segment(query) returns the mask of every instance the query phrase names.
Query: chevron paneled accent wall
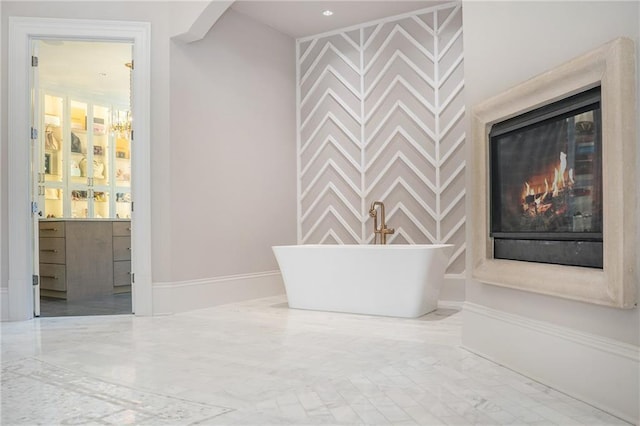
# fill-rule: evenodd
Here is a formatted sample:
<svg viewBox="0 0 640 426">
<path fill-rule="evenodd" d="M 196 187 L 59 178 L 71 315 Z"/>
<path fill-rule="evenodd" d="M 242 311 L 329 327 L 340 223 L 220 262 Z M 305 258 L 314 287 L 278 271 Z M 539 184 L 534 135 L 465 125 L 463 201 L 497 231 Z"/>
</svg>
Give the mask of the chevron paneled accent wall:
<svg viewBox="0 0 640 426">
<path fill-rule="evenodd" d="M 372 219 L 368 215 L 369 205 L 376 200 L 385 202 L 388 227 L 396 228 L 388 243 L 450 243 L 457 246 L 447 271 L 448 276 L 463 276 L 465 244 L 465 124 L 462 25 L 461 3 L 450 3 L 412 13 L 297 41 L 298 151 L 298 243 L 369 244 L 374 239 Z"/>
</svg>

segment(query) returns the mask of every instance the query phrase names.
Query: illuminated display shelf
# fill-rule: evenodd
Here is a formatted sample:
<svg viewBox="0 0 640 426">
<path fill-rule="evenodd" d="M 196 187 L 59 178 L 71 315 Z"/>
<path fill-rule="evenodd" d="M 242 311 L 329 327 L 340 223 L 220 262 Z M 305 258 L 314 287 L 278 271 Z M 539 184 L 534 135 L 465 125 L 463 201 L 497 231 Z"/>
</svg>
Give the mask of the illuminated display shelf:
<svg viewBox="0 0 640 426">
<path fill-rule="evenodd" d="M 37 188 L 41 218 L 87 219 L 129 219 L 131 215 L 131 168 L 129 131 L 116 130 L 131 119 L 126 108 L 101 99 L 92 99 L 43 89 L 40 98 L 40 106 L 39 165 Z"/>
</svg>

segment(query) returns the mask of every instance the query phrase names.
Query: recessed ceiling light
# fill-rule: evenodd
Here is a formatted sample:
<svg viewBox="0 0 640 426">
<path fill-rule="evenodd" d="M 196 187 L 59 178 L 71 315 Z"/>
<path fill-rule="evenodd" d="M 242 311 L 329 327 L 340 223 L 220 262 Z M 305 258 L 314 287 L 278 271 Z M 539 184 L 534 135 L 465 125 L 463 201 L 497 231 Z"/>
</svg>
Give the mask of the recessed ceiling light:
<svg viewBox="0 0 640 426">
<path fill-rule="evenodd" d="M 329 16 L 333 15 L 333 12 L 330 10 L 326 10 L 321 13 L 325 16 Z"/>
</svg>

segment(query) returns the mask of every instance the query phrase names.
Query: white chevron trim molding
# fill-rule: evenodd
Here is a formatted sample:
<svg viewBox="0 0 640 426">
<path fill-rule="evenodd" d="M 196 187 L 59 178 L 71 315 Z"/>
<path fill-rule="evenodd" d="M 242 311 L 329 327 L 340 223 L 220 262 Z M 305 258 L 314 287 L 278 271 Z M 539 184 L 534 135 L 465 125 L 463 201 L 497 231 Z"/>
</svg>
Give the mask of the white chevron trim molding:
<svg viewBox="0 0 640 426">
<path fill-rule="evenodd" d="M 332 112 L 328 112 L 313 132 L 308 138 L 305 144 L 301 148 L 301 153 L 305 151 L 307 148 L 313 141 L 315 137 L 323 128 L 328 121 L 333 122 L 349 139 L 349 140 L 353 142 L 356 147 L 361 147 L 361 144 L 358 138 L 349 131 L 346 127 Z"/>
<path fill-rule="evenodd" d="M 404 153 L 400 152 L 396 152 L 370 186 L 366 191 L 367 194 L 371 193 L 372 189 L 377 186 L 380 180 L 386 176 L 390 168 L 398 161 L 400 161 L 406 165 L 415 175 L 419 179 L 434 193 L 439 193 L 439 191 L 436 187 L 409 159 Z"/>
<path fill-rule="evenodd" d="M 332 237 L 336 243 L 340 244 L 344 244 L 344 243 L 340 238 L 334 231 L 333 229 L 329 229 L 329 231 L 320 239 L 319 244 L 325 244 L 329 237 Z"/>
<path fill-rule="evenodd" d="M 327 42 L 323 48 L 302 77 L 299 84 L 302 85 L 313 71 L 317 65 L 324 56 L 330 50 L 343 60 L 345 63 L 357 73 L 360 72 L 359 68 L 354 64 L 343 54 L 330 42 Z"/>
<path fill-rule="evenodd" d="M 462 35 L 462 28 L 460 28 L 456 33 L 454 36 L 443 49 L 442 51 L 438 53 L 438 60 L 441 60 L 458 40 Z"/>
<path fill-rule="evenodd" d="M 438 27 L 438 33 L 440 33 L 449 26 L 457 14 L 461 13 L 461 9 L 462 5 L 458 4 L 443 23 L 439 26 Z"/>
<path fill-rule="evenodd" d="M 448 243 L 449 241 L 465 223 L 466 221 L 466 217 L 462 217 L 452 228 L 442 239 L 443 244 L 444 243 Z M 453 257 L 449 260 L 453 259 Z"/>
<path fill-rule="evenodd" d="M 409 116 L 419 128 L 433 140 L 435 141 L 438 139 L 436 135 L 415 113 L 400 100 L 399 100 L 394 103 L 394 105 L 383 118 L 380 123 L 370 135 L 366 140 L 365 146 L 369 144 L 386 125 L 388 120 L 398 109 L 401 110 Z"/>
<path fill-rule="evenodd" d="M 455 117 L 451 119 L 443 131 L 439 134 L 440 138 L 444 138 L 465 114 L 465 108 L 463 105 L 457 113 L 456 113 Z"/>
<path fill-rule="evenodd" d="M 438 88 L 442 87 L 452 75 L 458 67 L 462 64 L 463 60 L 463 56 L 462 55 L 457 58 L 455 63 L 452 65 L 450 67 L 443 75 L 440 80 L 438 84 Z"/>
<path fill-rule="evenodd" d="M 350 91 L 357 97 L 360 98 L 360 94 L 357 89 L 352 86 L 339 72 L 335 70 L 332 66 L 328 65 L 322 72 L 319 77 L 316 81 L 307 92 L 305 96 L 301 100 L 300 106 L 304 106 L 312 94 L 316 91 L 318 86 L 322 83 L 323 79 L 329 74 L 333 75 L 337 79 Z"/>
<path fill-rule="evenodd" d="M 360 213 L 350 204 L 346 198 L 335 185 L 330 181 L 316 198 L 303 215 L 300 220 L 305 221 L 309 214 L 313 212 L 314 208 L 318 205 L 320 201 L 326 194 L 331 193 L 335 194 L 343 203 L 346 208 L 359 220 L 361 219 Z"/>
<path fill-rule="evenodd" d="M 353 119 L 360 124 L 361 120 L 358 114 L 345 103 L 336 93 L 336 92 L 329 88 L 324 93 L 311 111 L 307 116 L 305 120 L 301 125 L 302 130 L 310 120 L 312 118 L 313 118 L 316 112 L 322 104 L 323 101 L 328 97 L 333 98 Z"/>
<path fill-rule="evenodd" d="M 464 81 L 461 81 L 447 98 L 440 106 L 438 113 L 442 113 L 448 106 L 460 93 L 464 87 Z"/>
<path fill-rule="evenodd" d="M 300 177 L 304 176 L 308 170 L 315 162 L 317 158 L 325 147 L 328 145 L 334 146 L 343 156 L 356 170 L 360 171 L 360 164 L 355 161 L 351 156 L 330 134 L 325 140 L 318 148 L 312 157 L 308 161 L 304 168 L 301 172 Z"/>
<path fill-rule="evenodd" d="M 437 240 L 426 228 L 413 214 L 403 203 L 399 202 L 389 213 L 389 218 L 392 218 L 398 211 L 402 211 L 412 222 L 422 233 L 423 235 L 427 237 L 432 244 L 436 244 Z"/>
<path fill-rule="evenodd" d="M 425 22 L 421 19 L 414 15 L 414 16 L 411 17 L 413 21 L 414 21 L 419 24 L 422 28 L 428 32 L 430 36 L 436 36 L 436 34 L 433 28 L 432 28 Z"/>
<path fill-rule="evenodd" d="M 355 50 L 359 50 L 359 45 L 350 37 L 345 33 L 343 32 L 339 34 L 341 35 L 340 36 L 352 46 Z"/>
<path fill-rule="evenodd" d="M 464 83 L 460 68 L 463 64 L 461 2 L 453 2 L 309 38 L 297 40 L 298 144 L 298 243 L 369 243 L 374 239 L 367 207 L 376 199 L 385 201 L 387 209 L 388 224 L 396 229 L 389 242 L 412 244 L 418 242 L 445 243 L 453 240 L 457 246 L 446 273 L 458 283 L 464 275 L 464 254 L 467 246 L 460 238 L 466 223 L 465 211 L 459 208 L 467 193 L 459 184 L 466 170 L 465 159 L 460 156 L 466 137 L 460 123 L 465 114 Z"/>
<path fill-rule="evenodd" d="M 396 34 L 400 34 L 412 45 L 421 52 L 425 56 L 432 61 L 434 61 L 434 55 L 430 52 L 411 35 L 398 24 L 396 24 L 393 29 L 375 53 L 364 69 L 364 72 L 367 73 L 375 63 L 382 53 L 388 46 L 393 38 Z"/>
<path fill-rule="evenodd" d="M 397 177 L 384 193 L 378 198 L 382 199 L 386 199 L 397 187 L 401 187 L 408 192 L 417 203 L 436 221 L 440 219 L 438 214 L 430 207 L 402 177 Z M 369 194 L 373 188 L 366 192 Z"/>
<path fill-rule="evenodd" d="M 298 65 L 304 62 L 307 57 L 311 52 L 317 43 L 319 39 L 315 38 L 317 39 L 313 39 L 307 48 L 300 57 L 298 61 Z M 299 42 L 298 45 L 299 47 Z"/>
<path fill-rule="evenodd" d="M 466 138 L 466 134 L 462 133 L 460 137 L 458 139 L 448 151 L 442 156 L 441 156 L 440 160 L 437 165 L 439 167 L 443 166 L 447 161 L 452 154 L 457 150 L 459 146 L 463 144 Z"/>
<path fill-rule="evenodd" d="M 386 100 L 390 93 L 396 86 L 401 85 L 407 89 L 422 105 L 435 115 L 437 112 L 433 105 L 414 88 L 401 75 L 397 75 L 385 90 L 376 103 L 371 108 L 364 120 L 365 122 L 369 122 L 371 118 L 385 100 Z M 452 94 L 456 95 L 457 93 Z"/>
<path fill-rule="evenodd" d="M 332 206 L 328 206 L 321 216 L 314 224 L 307 233 L 302 239 L 302 244 L 306 243 L 310 235 L 314 233 L 314 232 L 327 217 L 331 215 L 337 219 L 344 228 L 356 241 L 360 240 L 359 236 L 350 228 L 348 224 L 335 208 Z"/>
<path fill-rule="evenodd" d="M 462 243 L 464 244 L 461 244 L 450 258 L 448 266 L 454 263 L 466 250 L 466 243 Z M 457 275 L 462 275 L 464 278 L 464 273 L 460 274 Z"/>
<path fill-rule="evenodd" d="M 326 163 L 322 168 L 311 181 L 308 185 L 304 192 L 300 196 L 300 200 L 304 199 L 310 191 L 325 173 L 329 168 L 333 169 L 354 192 L 359 195 L 361 194 L 360 190 L 342 170 L 331 158 Z"/>
<path fill-rule="evenodd" d="M 378 84 L 385 74 L 398 58 L 405 62 L 412 70 L 432 87 L 436 89 L 436 84 L 433 79 L 429 76 L 423 71 L 412 61 L 408 58 L 405 54 L 398 50 L 391 57 L 386 63 L 374 81 L 370 85 L 368 90 L 364 92 L 364 98 L 367 99 L 373 90 Z"/>
<path fill-rule="evenodd" d="M 396 126 L 394 130 L 390 134 L 379 149 L 369 161 L 365 167 L 365 171 L 367 171 L 377 159 L 381 154 L 385 152 L 389 144 L 391 143 L 395 136 L 400 135 L 412 145 L 412 147 L 418 151 L 424 159 L 426 159 L 429 163 L 435 167 L 438 166 L 436 162 L 416 140 L 410 135 L 400 126 Z"/>
</svg>

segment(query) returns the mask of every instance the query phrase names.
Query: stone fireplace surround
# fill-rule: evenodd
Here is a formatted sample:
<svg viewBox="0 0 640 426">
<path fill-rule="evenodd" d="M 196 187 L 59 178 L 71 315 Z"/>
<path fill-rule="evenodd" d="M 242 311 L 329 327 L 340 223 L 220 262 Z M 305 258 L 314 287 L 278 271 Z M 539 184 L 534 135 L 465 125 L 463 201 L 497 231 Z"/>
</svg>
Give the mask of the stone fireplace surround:
<svg viewBox="0 0 640 426">
<path fill-rule="evenodd" d="M 472 198 L 474 210 L 469 213 L 472 229 L 472 277 L 480 282 L 619 308 L 633 308 L 636 304 L 636 283 L 639 277 L 636 268 L 635 229 L 636 225 L 635 208 L 636 175 L 635 166 L 636 144 L 636 117 L 635 46 L 630 39 L 618 38 L 594 50 L 516 86 L 474 107 L 472 113 L 472 149 L 474 184 Z M 497 259 L 493 259 L 493 242 L 489 235 L 489 131 L 494 124 L 578 93 L 599 85 L 602 91 L 603 220 L 603 269 L 599 269 Z"/>
</svg>

